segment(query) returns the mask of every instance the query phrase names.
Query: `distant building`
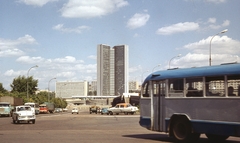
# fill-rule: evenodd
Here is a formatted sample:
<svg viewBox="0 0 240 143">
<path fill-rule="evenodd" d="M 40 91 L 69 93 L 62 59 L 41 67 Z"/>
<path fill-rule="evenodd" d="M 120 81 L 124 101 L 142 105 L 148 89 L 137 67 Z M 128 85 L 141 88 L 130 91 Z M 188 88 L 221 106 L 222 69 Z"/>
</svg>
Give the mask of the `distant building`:
<svg viewBox="0 0 240 143">
<path fill-rule="evenodd" d="M 93 82 L 89 82 L 89 89 L 88 87 L 89 91 L 88 95 L 96 95 L 97 91 L 97 81 L 91 81 Z"/>
<path fill-rule="evenodd" d="M 135 91 L 140 90 L 139 87 L 139 83 L 136 81 L 130 81 L 129 84 L 129 91 Z"/>
<path fill-rule="evenodd" d="M 86 81 L 82 82 L 56 82 L 56 97 L 63 98 L 72 98 L 72 96 L 87 96 L 88 94 L 88 84 L 90 84 Z"/>
<path fill-rule="evenodd" d="M 112 49 L 110 46 L 101 44 L 97 46 L 97 94 L 98 96 L 121 95 L 128 92 L 129 87 L 128 86 L 128 46 L 126 45 L 122 45 L 114 46 Z"/>
</svg>

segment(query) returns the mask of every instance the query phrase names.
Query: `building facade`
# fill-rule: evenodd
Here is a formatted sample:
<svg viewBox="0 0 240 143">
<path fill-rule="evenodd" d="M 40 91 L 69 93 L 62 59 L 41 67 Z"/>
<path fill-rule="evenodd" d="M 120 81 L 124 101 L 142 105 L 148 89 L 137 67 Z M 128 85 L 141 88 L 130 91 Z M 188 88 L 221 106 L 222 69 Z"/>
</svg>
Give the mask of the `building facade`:
<svg viewBox="0 0 240 143">
<path fill-rule="evenodd" d="M 74 96 L 86 96 L 88 95 L 88 91 L 89 83 L 86 81 L 82 81 L 84 82 L 56 82 L 56 91 L 55 89 L 56 93 L 56 97 L 61 98 L 72 98 Z"/>
<path fill-rule="evenodd" d="M 128 92 L 129 87 L 128 86 L 128 46 L 126 45 L 122 45 L 114 46 L 112 49 L 110 46 L 101 44 L 97 46 L 97 94 L 98 96 L 121 95 Z"/>
</svg>

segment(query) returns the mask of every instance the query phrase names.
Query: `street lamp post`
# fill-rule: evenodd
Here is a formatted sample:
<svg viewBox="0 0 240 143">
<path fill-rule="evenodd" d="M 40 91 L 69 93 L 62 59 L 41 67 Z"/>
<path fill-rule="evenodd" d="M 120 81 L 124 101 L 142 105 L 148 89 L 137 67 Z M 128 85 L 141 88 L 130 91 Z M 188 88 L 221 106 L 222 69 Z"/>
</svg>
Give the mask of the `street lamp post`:
<svg viewBox="0 0 240 143">
<path fill-rule="evenodd" d="M 49 101 L 49 97 L 50 87 L 49 87 L 51 80 L 55 79 L 57 78 L 53 78 L 49 80 L 48 85 L 48 103 Z"/>
<path fill-rule="evenodd" d="M 141 76 L 141 85 L 143 82 L 143 74 L 149 72 L 149 70 L 148 70 L 144 72 L 143 72 Z"/>
<path fill-rule="evenodd" d="M 27 73 L 27 100 L 29 101 L 28 88 L 28 83 L 29 71 L 33 68 L 37 68 L 39 66 L 37 65 L 34 66 L 30 68 L 29 69 Z"/>
<path fill-rule="evenodd" d="M 160 64 L 157 65 L 157 66 L 152 69 L 152 72 L 154 72 L 154 69 L 162 65 Z"/>
<path fill-rule="evenodd" d="M 211 66 L 211 43 L 213 38 L 217 35 L 222 34 L 228 31 L 228 29 L 226 29 L 218 33 L 213 36 L 212 37 L 210 41 L 209 55 L 209 66 Z"/>
<path fill-rule="evenodd" d="M 170 59 L 169 64 L 169 70 L 170 68 L 170 64 L 173 59 L 181 56 L 181 54 L 180 54 L 176 56 L 174 56 L 174 57 Z"/>
</svg>

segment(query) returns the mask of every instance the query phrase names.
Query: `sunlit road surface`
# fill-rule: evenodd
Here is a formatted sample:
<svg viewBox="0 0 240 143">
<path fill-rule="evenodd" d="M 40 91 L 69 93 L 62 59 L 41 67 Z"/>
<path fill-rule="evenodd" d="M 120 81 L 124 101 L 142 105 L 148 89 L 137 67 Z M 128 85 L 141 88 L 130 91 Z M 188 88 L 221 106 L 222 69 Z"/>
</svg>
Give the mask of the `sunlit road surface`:
<svg viewBox="0 0 240 143">
<path fill-rule="evenodd" d="M 153 132 L 141 127 L 138 123 L 139 119 L 139 115 L 110 115 L 90 114 L 86 112 L 80 112 L 80 114 L 63 113 L 47 114 L 43 114 L 37 115 L 37 119 L 35 124 L 19 123 L 21 124 L 13 124 L 10 117 L 0 117 L 0 143 L 172 143 L 175 141 L 173 139 L 168 137 L 166 133 Z M 240 143 L 240 138 L 230 137 L 225 143 Z M 203 134 L 198 142 L 199 143 L 211 143 Z"/>
</svg>

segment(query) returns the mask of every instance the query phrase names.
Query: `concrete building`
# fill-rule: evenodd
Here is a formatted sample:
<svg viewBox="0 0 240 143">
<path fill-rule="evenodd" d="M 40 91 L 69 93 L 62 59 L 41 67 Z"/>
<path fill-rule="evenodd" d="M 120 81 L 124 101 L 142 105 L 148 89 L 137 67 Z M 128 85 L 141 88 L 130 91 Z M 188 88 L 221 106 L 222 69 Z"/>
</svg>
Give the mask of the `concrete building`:
<svg viewBox="0 0 240 143">
<path fill-rule="evenodd" d="M 56 93 L 56 97 L 63 98 L 72 98 L 72 96 L 87 96 L 88 94 L 88 89 L 89 83 L 86 81 L 82 82 L 56 82 L 56 91 L 55 89 Z"/>
<path fill-rule="evenodd" d="M 101 44 L 97 46 L 97 95 L 100 96 L 118 95 L 122 95 L 123 93 L 127 93 L 129 88 L 128 85 L 128 46 L 126 45 L 122 45 L 114 46 L 112 49 L 110 46 Z"/>
<path fill-rule="evenodd" d="M 130 81 L 129 84 L 129 90 L 131 91 L 135 91 L 140 90 L 139 85 L 140 84 L 136 81 Z"/>
</svg>

